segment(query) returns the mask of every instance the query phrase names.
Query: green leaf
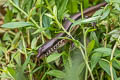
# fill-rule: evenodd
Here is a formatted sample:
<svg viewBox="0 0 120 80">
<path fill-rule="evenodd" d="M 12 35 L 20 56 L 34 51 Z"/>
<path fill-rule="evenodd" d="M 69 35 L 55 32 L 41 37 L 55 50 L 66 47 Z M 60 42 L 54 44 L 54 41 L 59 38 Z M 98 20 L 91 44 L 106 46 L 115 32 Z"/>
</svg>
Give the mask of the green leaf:
<svg viewBox="0 0 120 80">
<path fill-rule="evenodd" d="M 116 79 L 119 80 L 120 80 L 120 76 L 119 78 Z"/>
<path fill-rule="evenodd" d="M 76 47 L 82 46 L 81 45 L 81 43 L 77 40 L 72 40 L 74 43 Z"/>
<path fill-rule="evenodd" d="M 93 70 L 94 69 L 96 65 L 99 61 L 102 56 L 102 54 L 100 53 L 93 53 L 93 54 L 91 58 L 91 70 Z"/>
<path fill-rule="evenodd" d="M 45 15 L 53 19 L 54 19 L 54 16 L 48 13 L 45 14 Z"/>
<path fill-rule="evenodd" d="M 55 53 L 51 54 L 51 55 L 47 57 L 47 61 L 48 63 L 53 61 L 59 58 L 62 54 Z"/>
<path fill-rule="evenodd" d="M 101 9 L 97 11 L 92 15 L 95 16 L 100 16 L 103 12 L 104 9 Z"/>
<path fill-rule="evenodd" d="M 98 48 L 93 51 L 100 53 L 103 53 L 103 56 L 110 56 L 112 51 L 112 49 L 108 48 L 100 47 L 102 48 Z"/>
<path fill-rule="evenodd" d="M 116 8 L 119 12 L 120 10 L 120 5 L 117 3 L 112 4 L 115 6 L 115 10 Z"/>
<path fill-rule="evenodd" d="M 0 44 L 0 51 L 4 53 L 6 53 L 7 52 L 7 48 Z"/>
<path fill-rule="evenodd" d="M 120 61 L 116 59 L 113 59 L 112 64 L 114 67 L 115 68 L 120 70 Z"/>
<path fill-rule="evenodd" d="M 67 70 L 66 75 L 64 79 L 65 80 L 84 80 L 84 74 L 85 68 L 85 64 L 86 63 L 82 62 L 78 65 L 73 66 L 75 65 L 73 65 L 70 69 Z"/>
<path fill-rule="evenodd" d="M 42 64 L 41 66 L 40 66 L 36 68 L 32 71 L 32 74 L 39 70 L 43 68 Z"/>
<path fill-rule="evenodd" d="M 113 30 L 108 33 L 108 35 L 112 36 L 110 38 L 111 42 L 119 38 L 120 32 L 120 28 L 117 28 Z"/>
<path fill-rule="evenodd" d="M 22 5 L 21 4 L 22 8 L 26 11 L 24 12 L 30 12 L 30 10 L 34 7 L 32 7 L 34 4 L 33 0 L 22 0 L 24 1 Z M 40 2 L 39 1 L 39 3 L 40 3 Z"/>
<path fill-rule="evenodd" d="M 32 40 L 31 47 L 32 49 L 36 48 L 37 42 L 37 38 L 36 37 Z"/>
<path fill-rule="evenodd" d="M 19 6 L 19 0 L 13 0 L 14 3 L 18 6 Z"/>
<path fill-rule="evenodd" d="M 120 0 L 108 0 L 114 3 L 120 3 Z"/>
<path fill-rule="evenodd" d="M 58 10 L 58 19 L 62 19 L 64 16 L 65 11 L 67 6 L 68 0 L 55 0 Z"/>
<path fill-rule="evenodd" d="M 16 61 L 17 65 L 21 66 L 21 54 L 19 52 L 16 52 L 15 56 L 14 54 L 14 60 Z"/>
<path fill-rule="evenodd" d="M 88 8 L 89 4 L 89 0 L 84 0 L 84 8 Z"/>
<path fill-rule="evenodd" d="M 22 66 L 22 70 L 24 71 L 27 67 L 28 63 L 30 63 L 30 57 L 29 55 Z"/>
<path fill-rule="evenodd" d="M 111 1 L 109 0 L 105 0 L 107 3 Z"/>
<path fill-rule="evenodd" d="M 100 17 L 101 16 L 95 16 L 97 17 L 93 17 L 86 19 L 81 20 L 81 19 L 78 20 L 73 23 L 72 26 L 75 26 L 79 24 L 79 25 L 89 23 L 97 21 Z"/>
<path fill-rule="evenodd" d="M 85 66 L 86 68 L 85 64 L 82 54 L 80 50 L 81 49 L 75 48 L 70 52 L 70 58 L 69 56 L 70 60 L 65 63 L 65 68 L 66 66 L 65 71 L 66 75 L 64 79 L 65 80 L 85 80 L 83 78 L 85 77 L 83 75 L 85 74 L 83 73 L 85 70 Z M 69 55 L 69 54 L 68 53 L 68 55 Z M 67 58 L 67 60 L 68 60 L 68 59 Z M 67 66 L 67 64 L 68 64 L 68 65 Z"/>
<path fill-rule="evenodd" d="M 95 40 L 95 47 L 99 47 L 100 43 L 99 45 L 99 41 L 96 33 L 95 32 L 91 32 L 90 34 L 90 38 L 91 40 Z"/>
<path fill-rule="evenodd" d="M 15 36 L 15 37 L 12 42 L 11 46 L 13 47 L 11 48 L 16 48 L 18 46 L 20 37 L 20 32 L 18 32 Z"/>
<path fill-rule="evenodd" d="M 77 12 L 78 10 L 78 4 L 79 4 L 77 0 L 68 0 L 68 4 L 67 7 L 71 14 L 73 14 Z M 74 6 L 73 7 L 73 5 L 74 5 Z"/>
<path fill-rule="evenodd" d="M 57 18 L 57 7 L 55 5 L 53 8 L 53 13 Z"/>
<path fill-rule="evenodd" d="M 3 37 L 3 40 L 8 41 L 12 41 L 10 35 L 6 32 Z"/>
<path fill-rule="evenodd" d="M 9 73 L 10 76 L 15 80 L 16 74 L 15 70 L 13 68 L 9 67 L 7 67 L 7 69 Z"/>
<path fill-rule="evenodd" d="M 89 54 L 92 50 L 93 49 L 95 44 L 95 40 L 93 40 L 88 44 L 87 49 L 87 53 Z"/>
<path fill-rule="evenodd" d="M 116 58 L 120 58 L 120 49 L 116 49 L 114 54 Z"/>
<path fill-rule="evenodd" d="M 7 9 L 6 12 L 4 20 L 5 23 L 12 21 L 13 14 L 11 10 Z"/>
<path fill-rule="evenodd" d="M 103 13 L 103 16 L 102 14 L 101 20 L 104 19 L 109 15 L 110 11 L 110 7 L 108 5 L 107 7 Z"/>
<path fill-rule="evenodd" d="M 55 77 L 60 78 L 64 78 L 65 74 L 65 73 L 59 70 L 50 70 L 52 71 L 48 71 L 47 74 L 48 74 Z"/>
<path fill-rule="evenodd" d="M 43 15 L 43 27 L 50 27 L 50 23 L 52 20 L 52 19 L 45 15 Z"/>
<path fill-rule="evenodd" d="M 110 73 L 110 64 L 107 62 L 103 60 L 100 60 L 99 63 L 100 67 L 106 72 L 107 72 L 108 75 L 112 75 Z M 117 79 L 116 73 L 114 68 L 112 67 L 113 76 L 115 80 Z"/>
<path fill-rule="evenodd" d="M 37 29 L 34 33 L 31 34 L 36 34 L 46 30 L 48 28 L 41 28 Z"/>
<path fill-rule="evenodd" d="M 16 68 L 16 79 L 14 80 L 29 80 L 25 77 L 24 70 L 23 72 L 22 67 L 17 65 Z"/>
<path fill-rule="evenodd" d="M 9 23 L 4 24 L 0 27 L 7 28 L 18 28 L 27 26 L 31 26 L 33 25 L 28 22 L 11 22 Z"/>
<path fill-rule="evenodd" d="M 110 75 L 110 65 L 109 67 L 110 64 L 108 62 L 101 60 L 99 62 L 100 67 L 103 69 Z"/>
</svg>

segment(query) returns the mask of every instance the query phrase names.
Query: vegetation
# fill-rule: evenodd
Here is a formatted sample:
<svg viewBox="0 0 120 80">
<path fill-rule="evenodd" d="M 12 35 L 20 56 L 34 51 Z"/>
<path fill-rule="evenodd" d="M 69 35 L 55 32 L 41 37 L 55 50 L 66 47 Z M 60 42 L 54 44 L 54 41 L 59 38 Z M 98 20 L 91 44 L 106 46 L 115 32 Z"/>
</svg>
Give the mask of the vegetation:
<svg viewBox="0 0 120 80">
<path fill-rule="evenodd" d="M 82 18 L 76 21 L 71 20 L 69 21 L 73 21 L 72 27 L 74 28 L 77 25 L 79 25 L 79 29 L 73 33 L 71 31 L 67 32 L 63 30 L 61 25 L 64 23 L 64 18 L 69 18 L 69 16 L 81 11 L 82 14 L 83 12 L 84 9 L 97 4 L 103 2 L 103 0 L 5 0 L 0 0 L 0 6 L 3 6 L 5 11 L 2 17 L 0 14 L 0 17 L 4 20 L 4 24 L 0 26 L 0 79 L 3 80 L 120 80 L 120 23 L 120 0 L 104 0 L 108 3 L 106 6 L 101 8 L 100 10 L 96 11 L 94 15 L 86 19 L 82 16 Z M 71 40 L 63 47 L 58 49 L 58 50 L 47 57 L 40 59 L 36 57 L 38 53 L 38 48 L 42 46 L 44 43 L 53 38 L 56 34 L 62 32 L 66 32 L 69 37 L 61 37 L 67 39 Z M 90 24 L 94 23 L 95 25 Z"/>
</svg>

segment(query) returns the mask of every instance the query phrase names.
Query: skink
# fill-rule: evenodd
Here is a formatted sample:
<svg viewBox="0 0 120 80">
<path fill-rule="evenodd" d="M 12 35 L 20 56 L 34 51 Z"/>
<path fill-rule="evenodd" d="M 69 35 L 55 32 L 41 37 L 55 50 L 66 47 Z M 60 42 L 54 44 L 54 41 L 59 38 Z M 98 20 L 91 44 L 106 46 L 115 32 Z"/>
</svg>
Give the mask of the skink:
<svg viewBox="0 0 120 80">
<path fill-rule="evenodd" d="M 62 36 L 66 33 L 60 33 L 56 35 L 57 36 L 53 38 L 44 44 L 38 49 L 38 53 L 37 57 L 40 58 L 38 57 L 43 58 L 45 56 L 47 56 L 52 52 L 58 48 L 60 44 L 65 43 L 65 42 L 64 38 L 63 40 L 57 39 L 60 37 L 64 37 Z M 99 9 L 107 4 L 108 3 L 105 2 L 101 3 L 95 6 L 89 8 L 83 11 L 84 16 L 85 15 L 88 15 L 93 12 Z M 68 30 L 70 27 L 72 23 L 73 22 L 68 21 L 70 20 L 65 20 L 64 24 L 63 25 L 66 30 Z M 71 19 L 76 20 L 80 18 L 81 16 L 81 12 L 78 13 L 70 17 Z"/>
</svg>

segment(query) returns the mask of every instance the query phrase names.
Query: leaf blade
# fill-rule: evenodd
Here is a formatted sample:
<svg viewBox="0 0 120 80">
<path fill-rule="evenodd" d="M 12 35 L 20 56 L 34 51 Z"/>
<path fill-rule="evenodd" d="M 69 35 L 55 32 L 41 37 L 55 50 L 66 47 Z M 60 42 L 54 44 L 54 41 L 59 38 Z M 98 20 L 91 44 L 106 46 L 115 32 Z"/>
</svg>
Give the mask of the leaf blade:
<svg viewBox="0 0 120 80">
<path fill-rule="evenodd" d="M 0 27 L 7 28 L 14 28 L 12 29 L 16 28 L 19 28 L 28 26 L 32 26 L 33 25 L 28 22 L 11 22 L 9 23 L 4 24 Z"/>
</svg>

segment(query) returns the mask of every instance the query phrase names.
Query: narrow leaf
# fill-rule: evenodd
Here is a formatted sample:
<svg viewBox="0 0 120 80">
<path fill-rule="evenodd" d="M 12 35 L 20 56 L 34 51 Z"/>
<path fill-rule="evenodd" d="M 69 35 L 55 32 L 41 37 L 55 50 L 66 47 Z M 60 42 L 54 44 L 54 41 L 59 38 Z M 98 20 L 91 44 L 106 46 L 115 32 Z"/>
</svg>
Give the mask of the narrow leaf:
<svg viewBox="0 0 120 80">
<path fill-rule="evenodd" d="M 56 17 L 57 17 L 57 7 L 55 5 L 53 8 L 53 12 Z"/>
<path fill-rule="evenodd" d="M 108 48 L 100 47 L 102 48 L 98 48 L 94 50 L 96 52 L 103 53 L 103 56 L 110 56 L 112 51 L 112 49 Z"/>
<path fill-rule="evenodd" d="M 113 60 L 112 64 L 115 68 L 120 70 L 120 61 L 116 59 L 113 59 Z"/>
<path fill-rule="evenodd" d="M 28 26 L 29 26 L 33 25 L 27 22 L 11 22 L 9 23 L 4 24 L 0 27 L 7 28 L 18 28 Z"/>
<path fill-rule="evenodd" d="M 78 20 L 73 23 L 72 26 L 78 25 L 79 23 L 79 25 L 87 23 L 89 23 L 97 21 L 100 17 L 101 16 L 96 16 L 98 17 L 93 17 L 86 19 L 81 20 L 81 19 Z"/>
<path fill-rule="evenodd" d="M 15 70 L 13 68 L 9 67 L 7 67 L 7 69 L 9 73 L 10 76 L 15 80 L 16 74 Z"/>
<path fill-rule="evenodd" d="M 32 40 L 31 47 L 32 49 L 36 48 L 37 42 L 37 38 L 36 37 Z"/>
<path fill-rule="evenodd" d="M 103 14 L 101 18 L 101 20 L 104 19 L 109 15 L 110 11 L 110 7 L 107 6 L 107 7 L 103 13 Z"/>
<path fill-rule="evenodd" d="M 53 61 L 59 58 L 62 54 L 54 53 L 55 54 L 50 54 L 52 55 L 48 56 L 47 61 L 48 63 Z"/>
<path fill-rule="evenodd" d="M 31 34 L 36 34 L 46 30 L 48 28 L 41 28 L 37 29 L 34 33 Z"/>
<path fill-rule="evenodd" d="M 100 53 L 93 53 L 93 54 L 91 58 L 91 70 L 93 70 L 94 69 L 96 65 L 99 61 L 102 56 L 102 54 Z"/>
<path fill-rule="evenodd" d="M 88 44 L 87 49 L 87 53 L 90 53 L 94 47 L 95 43 L 95 40 L 93 40 Z"/>
<path fill-rule="evenodd" d="M 57 70 L 52 70 L 46 73 L 48 74 L 55 77 L 60 78 L 64 78 L 65 74 L 64 72 Z"/>
</svg>

